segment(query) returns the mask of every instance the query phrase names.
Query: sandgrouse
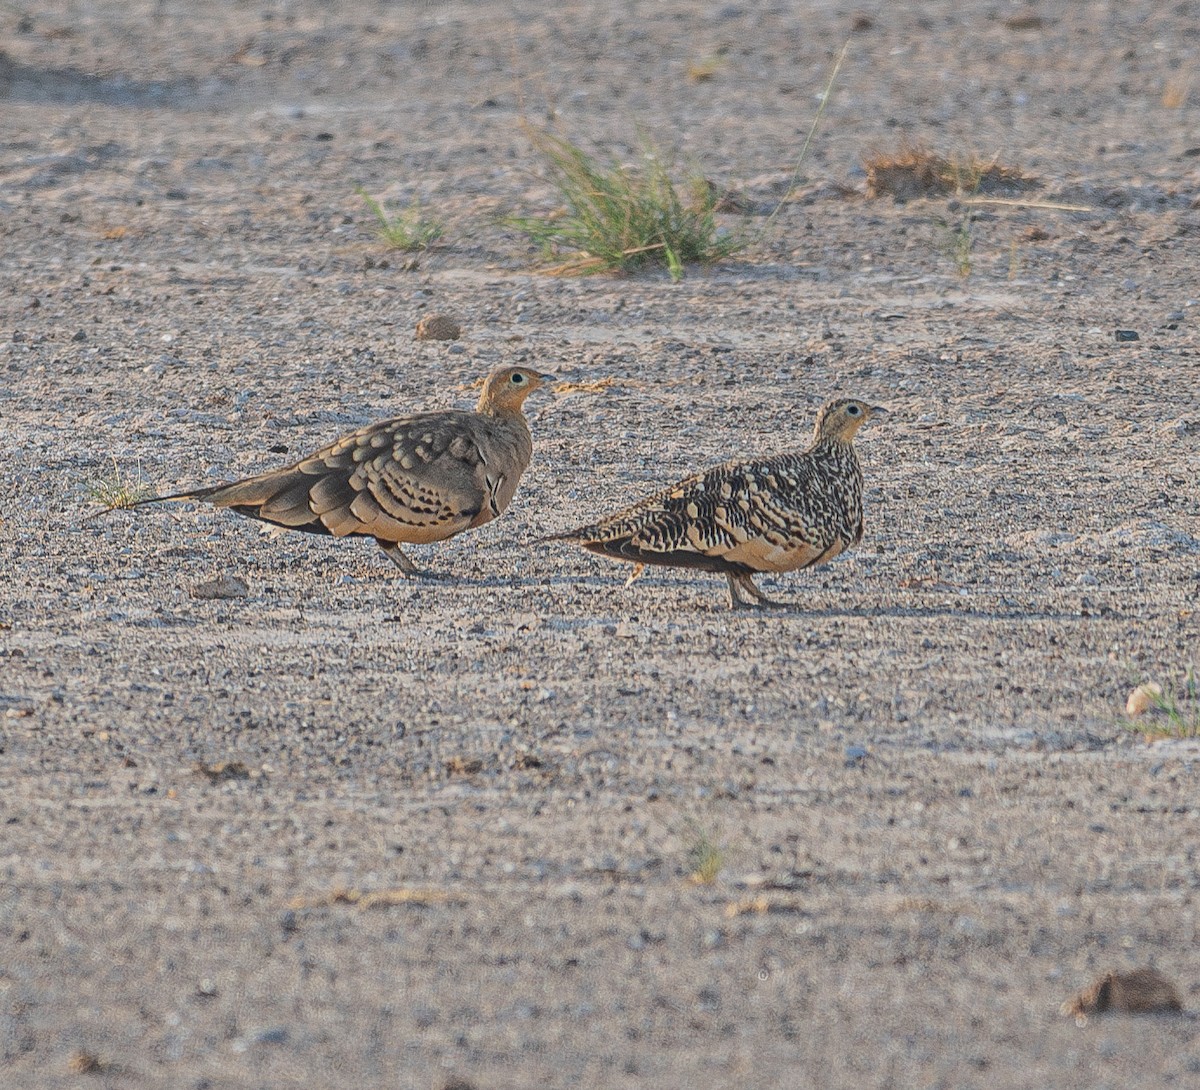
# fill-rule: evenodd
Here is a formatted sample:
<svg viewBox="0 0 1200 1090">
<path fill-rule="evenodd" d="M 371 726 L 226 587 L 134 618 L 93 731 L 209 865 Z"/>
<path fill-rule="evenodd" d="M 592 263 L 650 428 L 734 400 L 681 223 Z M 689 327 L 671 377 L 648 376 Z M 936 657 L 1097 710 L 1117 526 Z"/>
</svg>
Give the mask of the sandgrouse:
<svg viewBox="0 0 1200 1090">
<path fill-rule="evenodd" d="M 528 394 L 551 377 L 523 367 L 502 367 L 487 376 L 475 412 L 449 410 L 417 413 L 366 425 L 290 466 L 233 482 L 143 500 L 133 506 L 164 501 L 201 501 L 282 527 L 317 534 L 373 537 L 390 559 L 407 575 L 419 572 L 400 545 L 436 543 L 497 518 L 507 508 L 532 455 L 531 435 L 521 408 Z"/>
<path fill-rule="evenodd" d="M 704 471 L 594 523 L 553 537 L 575 541 L 592 552 L 637 564 L 629 583 L 649 564 L 694 568 L 723 573 L 728 581 L 730 605 L 733 609 L 778 604 L 765 596 L 753 582 L 754 573 L 793 571 L 826 562 L 860 541 L 863 533 L 861 469 L 851 441 L 864 422 L 887 411 L 849 398 L 826 403 L 817 416 L 812 445 L 803 453 L 786 453 L 762 460 L 729 462 Z"/>
</svg>

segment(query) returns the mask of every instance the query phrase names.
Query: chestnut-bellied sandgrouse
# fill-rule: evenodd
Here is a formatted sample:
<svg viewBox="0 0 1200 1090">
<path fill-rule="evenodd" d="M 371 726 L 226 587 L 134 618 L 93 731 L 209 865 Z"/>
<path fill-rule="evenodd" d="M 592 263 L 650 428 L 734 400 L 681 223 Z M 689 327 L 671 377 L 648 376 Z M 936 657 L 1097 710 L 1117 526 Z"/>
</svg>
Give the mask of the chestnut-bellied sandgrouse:
<svg viewBox="0 0 1200 1090">
<path fill-rule="evenodd" d="M 578 541 L 586 550 L 637 564 L 629 583 L 649 564 L 693 568 L 726 574 L 731 608 L 779 604 L 766 597 L 752 582 L 755 573 L 795 571 L 828 561 L 862 539 L 862 471 L 851 441 L 864 422 L 887 411 L 852 398 L 827 403 L 817 415 L 813 443 L 806 451 L 750 461 L 733 461 L 708 469 L 605 518 L 553 538 Z"/>
<path fill-rule="evenodd" d="M 400 546 L 438 542 L 493 520 L 506 510 L 532 455 L 532 438 L 521 408 L 528 394 L 552 377 L 524 367 L 501 367 L 487 376 L 475 412 L 451 410 L 416 413 L 364 426 L 290 466 L 233 482 L 142 500 L 132 506 L 165 501 L 201 501 L 282 527 L 316 534 L 372 537 L 406 575 L 419 572 Z"/>
</svg>

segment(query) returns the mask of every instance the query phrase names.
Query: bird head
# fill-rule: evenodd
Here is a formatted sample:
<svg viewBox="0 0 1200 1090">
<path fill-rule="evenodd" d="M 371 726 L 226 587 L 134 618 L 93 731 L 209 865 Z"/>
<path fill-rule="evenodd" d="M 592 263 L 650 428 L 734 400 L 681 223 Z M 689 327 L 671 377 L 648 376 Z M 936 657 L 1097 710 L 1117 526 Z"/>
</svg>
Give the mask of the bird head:
<svg viewBox="0 0 1200 1090">
<path fill-rule="evenodd" d="M 490 373 L 484 383 L 477 410 L 484 413 L 509 412 L 519 412 L 527 395 L 554 377 L 525 367 L 512 366 L 499 368 Z"/>
<path fill-rule="evenodd" d="M 880 406 L 871 406 L 856 399 L 838 399 L 825 404 L 817 415 L 814 434 L 816 440 L 830 440 L 842 442 L 850 442 L 858 430 L 865 422 L 873 417 L 886 414 L 887 410 Z"/>
</svg>

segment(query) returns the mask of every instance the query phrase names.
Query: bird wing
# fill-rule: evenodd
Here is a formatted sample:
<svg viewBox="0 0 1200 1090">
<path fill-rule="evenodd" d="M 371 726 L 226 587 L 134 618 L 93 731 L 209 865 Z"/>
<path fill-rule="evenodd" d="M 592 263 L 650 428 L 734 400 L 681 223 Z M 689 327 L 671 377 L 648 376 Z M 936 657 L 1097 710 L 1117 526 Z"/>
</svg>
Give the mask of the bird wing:
<svg viewBox="0 0 1200 1090">
<path fill-rule="evenodd" d="M 424 543 L 442 540 L 496 517 L 508 504 L 531 453 L 527 427 L 467 412 L 435 412 L 410 415 L 369 425 L 343 437 L 292 466 L 200 492 L 191 496 L 285 527 L 336 536 L 369 535 L 388 542 Z"/>
</svg>

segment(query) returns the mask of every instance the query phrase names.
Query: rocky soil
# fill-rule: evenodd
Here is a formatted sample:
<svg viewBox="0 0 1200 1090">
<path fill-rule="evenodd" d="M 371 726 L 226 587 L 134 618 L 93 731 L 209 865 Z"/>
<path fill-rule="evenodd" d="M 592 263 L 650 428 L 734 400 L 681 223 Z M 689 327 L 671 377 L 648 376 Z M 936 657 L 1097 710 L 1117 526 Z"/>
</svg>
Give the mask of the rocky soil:
<svg viewBox="0 0 1200 1090">
<path fill-rule="evenodd" d="M 479 1087 L 1185 1087 L 1200 1079 L 1198 743 L 1130 731 L 1124 701 L 1139 680 L 1170 684 L 1200 658 L 1200 205 L 1200 6 L 1193 3 L 574 3 L 55 2 L 0 5 L 0 1080 L 10 1088 Z M 371 544 L 275 535 L 232 515 L 184 505 L 95 516 L 97 491 L 121 477 L 164 492 L 277 466 L 362 423 L 412 409 L 470 405 L 487 369 L 523 360 L 577 384 L 529 401 L 536 458 L 509 513 L 479 532 L 412 553 L 443 579 L 406 582 Z M 710 462 L 805 444 L 816 407 L 837 392 L 891 408 L 859 438 L 870 509 L 863 546 L 823 570 L 761 581 L 789 610 L 749 615 L 727 611 L 720 578 L 654 570 L 625 590 L 626 568 L 541 538 Z M 750 250 L 673 285 L 664 273 L 567 279 L 539 274 L 540 254 L 502 220 L 557 204 L 524 125 L 549 125 L 593 151 L 635 161 L 641 132 L 743 199 L 756 226 L 786 193 L 780 213 Z M 1003 161 L 1039 183 L 1008 203 L 867 197 L 865 159 L 916 145 Z M 1144 966 L 1166 973 L 1192 1014 L 1062 1018 L 1059 1004 L 1103 972 Z M 356 186 L 399 205 L 417 198 L 447 223 L 445 239 L 415 260 L 382 247 Z M 851 46 L 795 189 L 788 183 L 837 53 Z M 458 341 L 415 340 L 417 321 L 438 312 L 462 323 Z"/>
</svg>

